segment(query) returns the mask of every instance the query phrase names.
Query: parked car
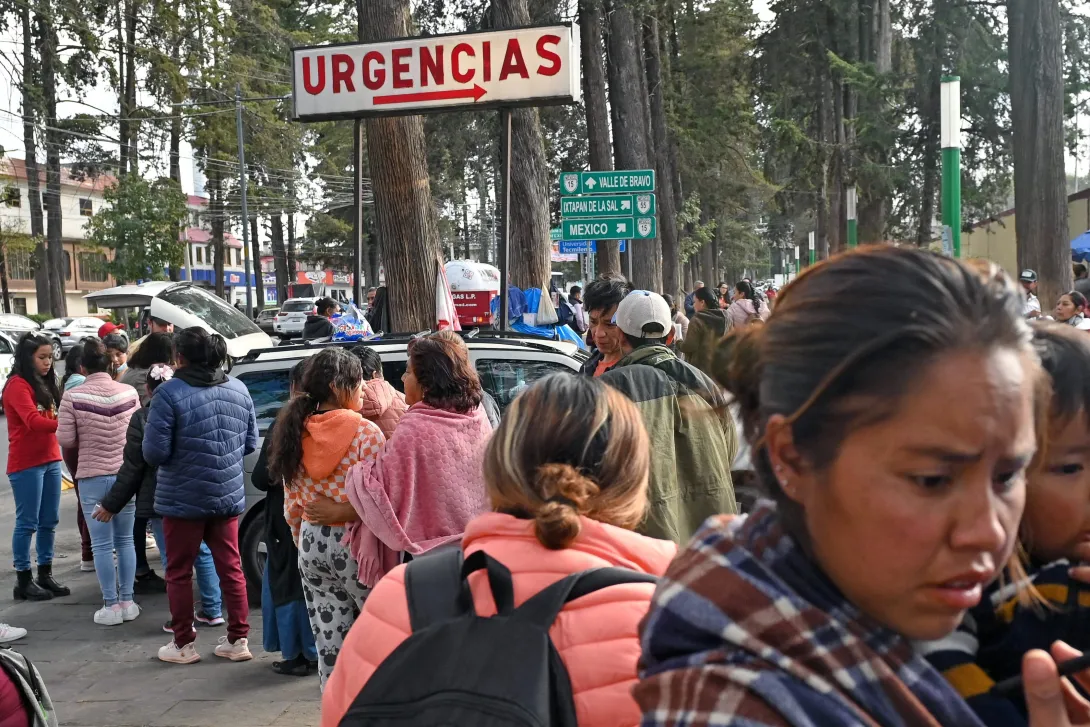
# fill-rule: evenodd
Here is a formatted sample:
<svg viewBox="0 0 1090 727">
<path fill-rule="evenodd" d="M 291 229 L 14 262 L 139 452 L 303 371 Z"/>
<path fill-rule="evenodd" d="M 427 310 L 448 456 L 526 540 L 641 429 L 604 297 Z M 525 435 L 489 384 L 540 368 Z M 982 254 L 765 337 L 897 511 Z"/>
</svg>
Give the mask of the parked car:
<svg viewBox="0 0 1090 727">
<path fill-rule="evenodd" d="M 16 341 L 5 333 L 0 332 L 0 389 L 5 384 L 14 362 L 14 356 Z M 2 402 L 0 399 L 0 416 L 4 413 Z"/>
<path fill-rule="evenodd" d="M 29 331 L 40 332 L 52 340 L 54 360 L 60 360 L 63 356 L 63 349 L 60 336 L 56 332 L 44 329 L 36 322 L 28 317 L 17 314 L 0 313 L 0 331 L 6 334 L 16 341 L 25 333 Z"/>
<path fill-rule="evenodd" d="M 574 344 L 533 338 L 481 332 L 478 336 L 466 339 L 470 357 L 481 379 L 482 385 L 503 411 L 520 392 L 538 379 L 556 372 L 576 373 L 588 356 Z M 310 345 L 298 344 L 255 351 L 236 361 L 230 373 L 246 385 L 254 402 L 260 437 L 264 435 L 288 397 L 289 371 L 295 364 L 328 346 L 350 346 L 359 344 L 335 342 Z M 243 565 L 249 587 L 255 594 L 259 592 L 264 564 L 264 493 L 253 487 L 249 480 L 258 459 L 255 453 L 245 459 L 246 511 L 241 520 L 239 539 Z M 401 378 L 406 369 L 409 337 L 403 336 L 366 343 L 379 353 L 383 363 L 383 376 L 399 390 L 403 390 Z"/>
<path fill-rule="evenodd" d="M 258 313 L 255 321 L 261 330 L 271 336 L 275 334 L 274 325 L 274 320 L 279 311 L 279 308 L 267 308 L 262 310 Z"/>
<path fill-rule="evenodd" d="M 60 337 L 62 348 L 65 353 L 86 338 L 96 336 L 98 331 L 104 323 L 102 319 L 86 316 L 88 317 L 67 317 L 48 320 L 43 325 L 44 330 L 51 331 Z M 119 328 L 114 332 L 124 337 L 128 337 L 125 329 Z"/>
<path fill-rule="evenodd" d="M 225 337 L 229 357 L 236 358 L 244 356 L 252 349 L 269 347 L 273 342 L 252 320 L 225 301 L 189 282 L 154 281 L 140 284 L 119 286 L 86 294 L 85 299 L 93 302 L 101 309 L 112 309 L 122 312 L 135 310 L 139 328 L 131 333 L 133 340 L 147 333 L 147 320 L 152 317 L 164 320 L 179 328 L 198 326 Z"/>
<path fill-rule="evenodd" d="M 301 336 L 308 316 L 317 313 L 316 303 L 319 298 L 313 297 L 292 298 L 285 301 L 274 318 L 274 333 L 283 337 Z"/>
</svg>

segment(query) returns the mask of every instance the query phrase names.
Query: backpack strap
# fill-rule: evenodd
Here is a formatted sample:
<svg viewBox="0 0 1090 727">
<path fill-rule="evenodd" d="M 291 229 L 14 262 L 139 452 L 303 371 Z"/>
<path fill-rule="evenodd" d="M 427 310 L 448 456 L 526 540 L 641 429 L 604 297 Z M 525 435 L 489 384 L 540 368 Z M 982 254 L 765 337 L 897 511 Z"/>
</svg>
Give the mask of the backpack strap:
<svg viewBox="0 0 1090 727">
<path fill-rule="evenodd" d="M 616 585 L 631 583 L 658 583 L 658 578 L 652 575 L 618 567 L 606 567 L 573 574 L 542 590 L 521 605 L 515 613 L 548 630 L 566 604 L 591 593 Z"/>
<path fill-rule="evenodd" d="M 460 547 L 439 552 L 427 557 L 414 558 L 406 567 L 405 584 L 412 631 L 417 632 L 432 624 L 456 618 L 465 612 L 464 585 L 461 573 L 463 554 Z"/>
</svg>

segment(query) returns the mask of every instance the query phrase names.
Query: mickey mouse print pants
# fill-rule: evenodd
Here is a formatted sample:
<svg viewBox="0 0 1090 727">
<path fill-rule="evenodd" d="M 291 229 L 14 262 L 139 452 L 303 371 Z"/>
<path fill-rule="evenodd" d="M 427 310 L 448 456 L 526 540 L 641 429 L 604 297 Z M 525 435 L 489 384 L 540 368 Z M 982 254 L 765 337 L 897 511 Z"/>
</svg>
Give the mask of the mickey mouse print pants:
<svg viewBox="0 0 1090 727">
<path fill-rule="evenodd" d="M 358 565 L 345 543 L 346 531 L 343 526 L 318 526 L 303 520 L 300 528 L 299 562 L 308 615 L 318 654 L 318 664 L 321 688 L 324 688 L 348 633 L 359 614 L 370 589 L 357 581 Z"/>
</svg>

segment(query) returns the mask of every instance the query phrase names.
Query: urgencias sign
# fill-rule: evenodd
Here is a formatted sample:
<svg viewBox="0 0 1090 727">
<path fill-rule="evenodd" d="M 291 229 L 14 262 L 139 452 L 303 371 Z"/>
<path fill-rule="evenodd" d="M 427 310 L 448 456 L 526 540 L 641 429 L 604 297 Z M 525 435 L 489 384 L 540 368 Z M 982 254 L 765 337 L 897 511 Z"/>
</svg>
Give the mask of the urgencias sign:
<svg viewBox="0 0 1090 727">
<path fill-rule="evenodd" d="M 309 121 L 500 106 L 535 105 L 578 102 L 580 95 L 580 69 L 578 27 L 572 24 L 477 33 L 408 38 L 378 43 L 336 45 L 293 49 L 293 104 L 295 120 Z"/>
</svg>

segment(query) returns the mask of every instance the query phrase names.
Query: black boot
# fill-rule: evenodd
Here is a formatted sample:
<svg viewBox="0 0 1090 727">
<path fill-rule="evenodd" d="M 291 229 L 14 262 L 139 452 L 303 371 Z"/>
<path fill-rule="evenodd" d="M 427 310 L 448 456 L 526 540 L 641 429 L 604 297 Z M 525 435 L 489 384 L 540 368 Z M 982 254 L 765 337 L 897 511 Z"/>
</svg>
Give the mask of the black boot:
<svg viewBox="0 0 1090 727">
<path fill-rule="evenodd" d="M 32 570 L 17 571 L 17 583 L 14 588 L 13 593 L 15 600 L 27 600 L 38 601 L 49 600 L 54 596 L 51 592 L 44 589 L 34 582 L 32 578 Z"/>
<path fill-rule="evenodd" d="M 42 588 L 49 592 L 54 596 L 67 596 L 71 594 L 71 590 L 54 579 L 52 575 L 52 564 L 39 565 L 37 584 Z"/>
</svg>

